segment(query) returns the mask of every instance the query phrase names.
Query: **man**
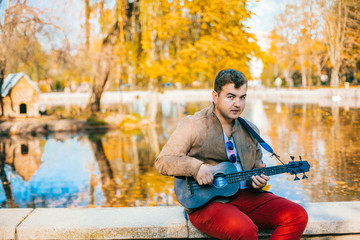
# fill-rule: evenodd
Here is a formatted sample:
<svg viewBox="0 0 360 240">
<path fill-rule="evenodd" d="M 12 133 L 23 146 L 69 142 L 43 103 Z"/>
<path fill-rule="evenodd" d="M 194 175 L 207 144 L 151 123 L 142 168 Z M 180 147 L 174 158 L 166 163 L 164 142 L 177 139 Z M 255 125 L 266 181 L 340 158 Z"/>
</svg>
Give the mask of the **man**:
<svg viewBox="0 0 360 240">
<path fill-rule="evenodd" d="M 157 169 L 162 175 L 181 176 L 192 176 L 200 185 L 211 184 L 214 179 L 209 167 L 225 161 L 233 162 L 238 171 L 248 170 L 267 166 L 262 161 L 262 154 L 259 144 L 240 123 L 238 118 L 245 108 L 247 85 L 247 79 L 241 72 L 230 69 L 226 69 L 219 72 L 215 80 L 214 90 L 212 93 L 213 105 L 183 119 L 164 146 L 155 163 Z M 253 176 L 248 182 L 240 182 L 240 190 L 230 198 L 211 201 L 198 209 L 187 209 L 191 223 L 201 231 L 213 237 L 221 239 L 242 239 L 246 240 L 257 239 L 258 228 L 267 229 L 275 229 L 270 240 L 281 239 L 295 240 L 300 238 L 306 226 L 308 218 L 306 211 L 299 205 L 288 200 L 262 190 L 269 180 L 268 176 L 262 174 L 258 176 Z M 252 123 L 248 122 L 253 129 L 258 132 L 257 128 Z"/>
</svg>

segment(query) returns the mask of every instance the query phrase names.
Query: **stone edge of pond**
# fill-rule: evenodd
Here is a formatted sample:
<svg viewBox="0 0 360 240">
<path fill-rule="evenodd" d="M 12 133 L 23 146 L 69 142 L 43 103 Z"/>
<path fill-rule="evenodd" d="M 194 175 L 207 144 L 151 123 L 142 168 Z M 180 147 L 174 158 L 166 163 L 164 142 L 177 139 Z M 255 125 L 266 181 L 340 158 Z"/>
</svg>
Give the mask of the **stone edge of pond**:
<svg viewBox="0 0 360 240">
<path fill-rule="evenodd" d="M 193 238 L 191 239 L 210 238 L 193 227 L 184 214 L 184 209 L 181 207 L 126 207 L 124 208 L 52 208 L 0 209 L 0 239 L 177 239 L 182 239 Z M 355 239 L 360 236 L 360 201 L 350 201 L 348 202 L 327 202 L 307 203 L 301 204 L 307 211 L 309 215 L 309 221 L 303 237 L 345 236 L 340 239 Z M 260 231 L 259 235 L 263 237 L 269 236 L 271 232 L 267 231 Z M 352 236 L 356 238 L 350 238 Z"/>
</svg>

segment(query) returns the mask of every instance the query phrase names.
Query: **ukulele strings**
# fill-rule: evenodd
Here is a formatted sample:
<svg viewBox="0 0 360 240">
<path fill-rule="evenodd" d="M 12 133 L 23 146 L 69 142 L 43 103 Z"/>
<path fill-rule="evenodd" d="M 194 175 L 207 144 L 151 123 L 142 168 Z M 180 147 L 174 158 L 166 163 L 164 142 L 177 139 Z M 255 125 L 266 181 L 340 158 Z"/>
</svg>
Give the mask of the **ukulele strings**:
<svg viewBox="0 0 360 240">
<path fill-rule="evenodd" d="M 257 169 L 256 171 L 252 170 L 228 174 L 221 176 L 217 176 L 220 177 L 225 177 L 227 181 L 228 185 L 229 184 L 235 183 L 247 179 L 254 175 L 254 173 L 261 173 L 265 174 L 274 175 L 279 174 L 284 172 L 284 169 L 286 169 L 286 165 L 278 165 L 280 166 L 275 166 L 266 168 L 266 170 L 264 169 Z M 202 188 L 211 187 L 211 185 L 200 185 L 194 180 L 189 180 L 192 182 L 188 183 L 188 187 L 192 189 L 193 190 L 201 189 Z"/>
</svg>

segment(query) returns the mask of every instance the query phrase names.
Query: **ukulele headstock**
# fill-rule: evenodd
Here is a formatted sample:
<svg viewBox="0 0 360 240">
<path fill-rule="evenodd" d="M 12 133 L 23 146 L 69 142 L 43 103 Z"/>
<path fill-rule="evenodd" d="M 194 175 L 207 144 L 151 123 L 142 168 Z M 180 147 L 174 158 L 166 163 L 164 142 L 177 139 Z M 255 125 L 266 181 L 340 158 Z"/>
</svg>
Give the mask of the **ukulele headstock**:
<svg viewBox="0 0 360 240">
<path fill-rule="evenodd" d="M 310 168 L 310 166 L 308 162 L 306 161 L 302 161 L 301 155 L 300 157 L 299 155 L 300 161 L 294 161 L 294 156 L 290 156 L 291 160 L 287 165 L 287 169 L 288 171 L 291 175 L 295 175 L 295 177 L 294 181 L 299 180 L 300 180 L 297 174 L 303 173 L 303 175 L 302 179 L 304 179 L 309 178 L 304 174 L 307 172 L 309 172 Z"/>
</svg>

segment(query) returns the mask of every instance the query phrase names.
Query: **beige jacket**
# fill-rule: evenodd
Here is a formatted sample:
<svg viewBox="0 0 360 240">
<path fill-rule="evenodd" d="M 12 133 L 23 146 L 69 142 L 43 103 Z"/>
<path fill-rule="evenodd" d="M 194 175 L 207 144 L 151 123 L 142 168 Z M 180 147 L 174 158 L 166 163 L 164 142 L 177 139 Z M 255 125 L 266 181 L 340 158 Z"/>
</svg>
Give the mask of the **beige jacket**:
<svg viewBox="0 0 360 240">
<path fill-rule="evenodd" d="M 157 169 L 162 175 L 175 176 L 189 176 L 196 177 L 198 170 L 203 163 L 211 165 L 215 165 L 224 161 L 228 161 L 225 146 L 222 126 L 214 111 L 214 105 L 211 106 L 181 120 L 176 129 L 172 134 L 160 153 L 156 160 L 155 165 Z M 232 134 L 236 148 L 243 170 L 249 170 L 255 168 L 259 168 L 262 163 L 262 153 L 259 144 L 240 123 L 236 118 L 232 131 Z M 255 131 L 259 132 L 255 125 L 250 122 L 248 122 Z"/>
</svg>

